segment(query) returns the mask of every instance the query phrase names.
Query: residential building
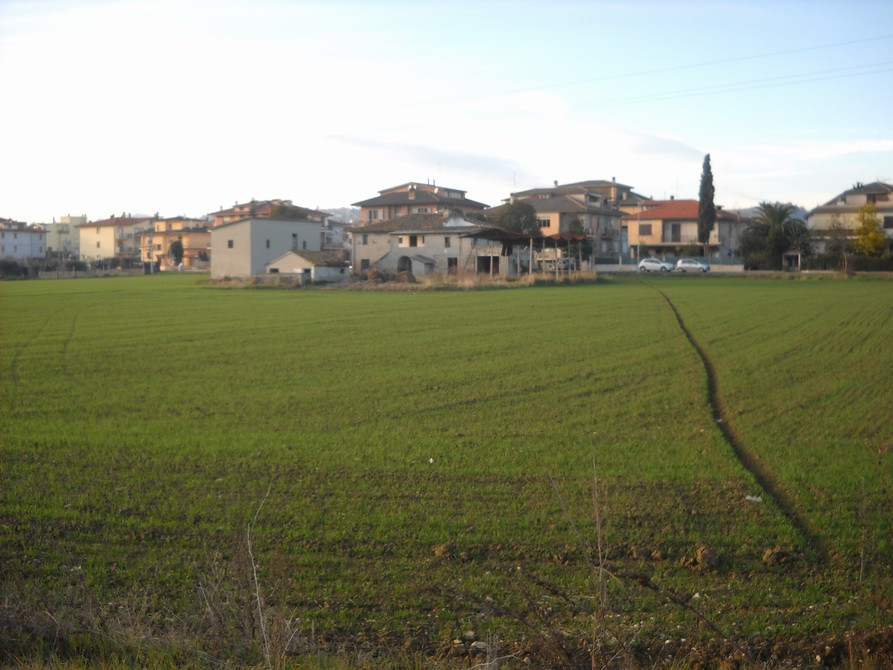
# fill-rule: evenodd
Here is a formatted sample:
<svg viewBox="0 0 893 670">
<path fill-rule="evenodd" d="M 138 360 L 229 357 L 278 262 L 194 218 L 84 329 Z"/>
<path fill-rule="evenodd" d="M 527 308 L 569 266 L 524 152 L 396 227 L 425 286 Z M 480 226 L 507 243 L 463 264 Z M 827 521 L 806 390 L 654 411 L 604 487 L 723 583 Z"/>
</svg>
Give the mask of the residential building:
<svg viewBox="0 0 893 670">
<path fill-rule="evenodd" d="M 652 255 L 667 257 L 680 257 L 685 255 L 701 255 L 703 251 L 698 239 L 698 200 L 670 200 L 664 201 L 645 201 L 637 213 L 625 215 L 622 219 L 629 251 L 632 255 L 644 257 Z M 708 255 L 714 257 L 726 257 L 737 255 L 740 237 L 747 222 L 739 216 L 723 211 L 721 207 L 716 207 L 717 219 L 708 239 Z M 698 251 L 694 254 L 689 249 L 697 247 Z"/>
<path fill-rule="evenodd" d="M 349 264 L 336 254 L 324 251 L 289 251 L 267 264 L 267 272 L 273 274 L 290 275 L 300 277 L 302 283 L 335 282 L 346 281 L 349 277 Z"/>
<path fill-rule="evenodd" d="M 498 215 L 501 208 L 516 202 L 525 202 L 534 208 L 542 235 L 547 236 L 563 234 L 568 232 L 573 222 L 579 222 L 585 235 L 591 238 L 595 255 L 613 255 L 620 252 L 621 238 L 621 219 L 624 213 L 621 205 L 629 207 L 644 201 L 645 197 L 632 192 L 632 187 L 612 181 L 590 180 L 560 185 L 556 180 L 551 187 L 538 188 L 512 193 L 502 206 L 488 210 L 493 215 Z"/>
<path fill-rule="evenodd" d="M 350 228 L 353 268 L 355 272 L 364 272 L 376 268 L 396 272 L 409 272 L 417 276 L 435 273 L 451 274 L 480 273 L 506 277 L 513 276 L 529 266 L 529 255 L 523 254 L 528 242 L 526 236 L 468 220 L 459 212 L 448 211 L 440 213 L 415 214 Z"/>
<path fill-rule="evenodd" d="M 77 259 L 79 255 L 79 234 L 76 226 L 87 222 L 87 216 L 67 216 L 60 217 L 58 222 L 54 219 L 53 223 L 41 224 L 46 232 L 46 248 L 47 256 L 51 256 L 57 259 Z"/>
<path fill-rule="evenodd" d="M 0 218 L 0 258 L 4 259 L 20 261 L 32 259 L 44 258 L 46 254 L 46 233 L 40 225 L 30 225 L 10 219 Z"/>
<path fill-rule="evenodd" d="M 835 234 L 835 229 L 841 229 L 850 240 L 855 237 L 853 231 L 859 227 L 858 216 L 859 209 L 870 202 L 875 205 L 882 226 L 888 238 L 893 238 L 893 185 L 881 182 L 874 182 L 869 184 L 857 183 L 850 189 L 843 192 L 824 204 L 810 211 L 807 215 L 807 225 L 820 252 L 826 248 L 829 237 Z"/>
<path fill-rule="evenodd" d="M 221 224 L 211 229 L 211 278 L 248 278 L 264 272 L 267 264 L 282 256 L 286 251 L 321 251 L 322 223 L 318 221 L 302 220 L 286 220 L 262 218 L 248 218 Z"/>
<path fill-rule="evenodd" d="M 177 269 L 170 254 L 171 244 L 179 239 L 183 248 L 182 264 L 187 269 L 206 269 L 209 263 L 210 243 L 210 233 L 206 220 L 181 217 L 174 217 L 162 219 L 153 219 L 152 227 L 140 234 L 140 257 L 145 262 L 158 263 L 160 270 L 172 270 Z"/>
<path fill-rule="evenodd" d="M 448 210 L 461 214 L 483 210 L 488 205 L 468 199 L 464 190 L 414 182 L 409 182 L 380 191 L 378 196 L 352 204 L 361 209 L 359 226 L 367 225 L 381 221 L 387 221 L 400 217 L 415 214 L 433 214 Z"/>
<path fill-rule="evenodd" d="M 127 215 L 117 217 L 113 215 L 107 219 L 97 221 L 75 224 L 78 231 L 80 256 L 81 260 L 96 260 L 110 258 L 125 258 L 138 259 L 140 254 L 140 237 L 143 232 L 149 230 L 152 225 L 152 217 L 134 217 Z"/>
<path fill-rule="evenodd" d="M 213 228 L 223 224 L 247 219 L 272 218 L 283 220 L 290 219 L 295 220 L 325 222 L 329 215 L 328 213 L 294 205 L 291 200 L 276 199 L 257 201 L 253 199 L 246 203 L 236 203 L 232 208 L 220 210 L 212 214 L 213 218 Z"/>
</svg>

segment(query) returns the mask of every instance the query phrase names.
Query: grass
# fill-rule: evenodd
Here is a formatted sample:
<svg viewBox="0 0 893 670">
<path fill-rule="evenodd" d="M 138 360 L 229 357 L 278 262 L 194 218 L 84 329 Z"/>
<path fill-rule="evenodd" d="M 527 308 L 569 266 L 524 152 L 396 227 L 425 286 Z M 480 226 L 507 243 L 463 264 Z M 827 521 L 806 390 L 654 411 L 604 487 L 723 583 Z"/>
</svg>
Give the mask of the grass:
<svg viewBox="0 0 893 670">
<path fill-rule="evenodd" d="M 93 625 L 107 636 L 125 629 L 228 657 L 259 662 L 250 624 L 244 578 L 243 533 L 270 489 L 251 534 L 270 608 L 300 628 L 303 643 L 331 651 L 411 648 L 433 654 L 467 628 L 519 640 L 518 621 L 506 613 L 526 609 L 516 567 L 576 596 L 595 593 L 589 572 L 550 478 L 585 536 L 595 542 L 589 488 L 594 466 L 600 480 L 606 549 L 612 564 L 645 572 L 662 585 L 698 595 L 705 610 L 728 635 L 815 638 L 891 625 L 891 455 L 877 452 L 890 441 L 893 290 L 883 281 L 804 281 L 658 277 L 602 280 L 595 284 L 505 291 L 401 292 L 218 290 L 186 275 L 0 284 L 2 488 L 0 494 L 0 598 L 17 637 L 7 648 L 34 652 L 28 640 L 45 639 L 49 612 L 65 638 Z M 770 467 L 831 553 L 825 562 L 805 558 L 801 538 L 770 500 L 751 505 L 743 498 L 762 492 L 716 431 L 707 401 L 703 366 L 656 287 L 670 298 L 716 368 L 720 394 L 741 440 Z M 610 582 L 618 623 L 644 641 L 700 637 L 690 617 L 657 595 Z M 233 616 L 214 643 L 201 590 L 216 586 L 220 607 Z M 681 566 L 702 542 L 722 557 L 717 570 L 694 570 Z M 562 630 L 575 631 L 579 618 L 573 609 L 542 593 Z M 791 565 L 766 566 L 761 553 L 778 545 L 801 557 Z M 488 597 L 504 614 L 485 611 Z"/>
</svg>

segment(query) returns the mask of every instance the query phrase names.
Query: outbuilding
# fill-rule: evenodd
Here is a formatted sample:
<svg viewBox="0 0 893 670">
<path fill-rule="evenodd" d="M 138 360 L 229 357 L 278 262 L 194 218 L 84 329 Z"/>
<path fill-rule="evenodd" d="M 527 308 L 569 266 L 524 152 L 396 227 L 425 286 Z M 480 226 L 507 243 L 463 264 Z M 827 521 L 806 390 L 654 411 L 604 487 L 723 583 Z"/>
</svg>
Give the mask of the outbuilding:
<svg viewBox="0 0 893 670">
<path fill-rule="evenodd" d="M 285 253 L 267 264 L 266 269 L 267 273 L 272 274 L 300 276 L 302 283 L 339 282 L 347 280 L 349 264 L 333 253 L 320 251 L 296 251 L 292 250 Z"/>
</svg>

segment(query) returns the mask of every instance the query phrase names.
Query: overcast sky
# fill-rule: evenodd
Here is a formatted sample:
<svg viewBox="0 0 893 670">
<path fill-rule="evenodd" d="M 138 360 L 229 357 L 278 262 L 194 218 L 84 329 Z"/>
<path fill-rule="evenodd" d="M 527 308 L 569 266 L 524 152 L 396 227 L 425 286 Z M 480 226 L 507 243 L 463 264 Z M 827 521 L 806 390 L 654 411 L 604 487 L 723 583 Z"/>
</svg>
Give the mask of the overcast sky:
<svg viewBox="0 0 893 670">
<path fill-rule="evenodd" d="M 718 204 L 731 208 L 784 200 L 810 208 L 860 181 L 893 180 L 893 1 L 674 2 L 665 0 L 440 2 L 233 0 L 154 0 L 134 1 L 0 0 L 0 217 L 43 223 L 67 214 L 99 219 L 122 212 L 198 216 L 251 199 L 288 198 L 305 207 L 343 207 L 405 181 L 429 181 L 466 190 L 470 198 L 495 206 L 512 191 L 561 182 L 612 178 L 652 197 L 696 198 L 703 156 L 711 153 Z"/>
</svg>

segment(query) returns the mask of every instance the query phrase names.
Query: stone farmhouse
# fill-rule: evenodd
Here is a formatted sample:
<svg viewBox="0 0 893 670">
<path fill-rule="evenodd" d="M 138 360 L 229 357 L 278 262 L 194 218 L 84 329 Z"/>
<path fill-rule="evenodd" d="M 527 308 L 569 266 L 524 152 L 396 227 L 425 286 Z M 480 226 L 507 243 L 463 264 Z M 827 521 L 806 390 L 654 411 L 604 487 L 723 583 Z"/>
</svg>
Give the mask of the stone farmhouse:
<svg viewBox="0 0 893 670">
<path fill-rule="evenodd" d="M 364 272 L 374 268 L 397 272 L 407 272 L 417 276 L 433 274 L 458 274 L 473 273 L 504 277 L 516 276 L 529 267 L 530 258 L 524 253 L 529 244 L 524 235 L 471 221 L 458 211 L 449 210 L 439 213 L 418 213 L 350 228 L 352 260 L 354 272 Z"/>
</svg>

